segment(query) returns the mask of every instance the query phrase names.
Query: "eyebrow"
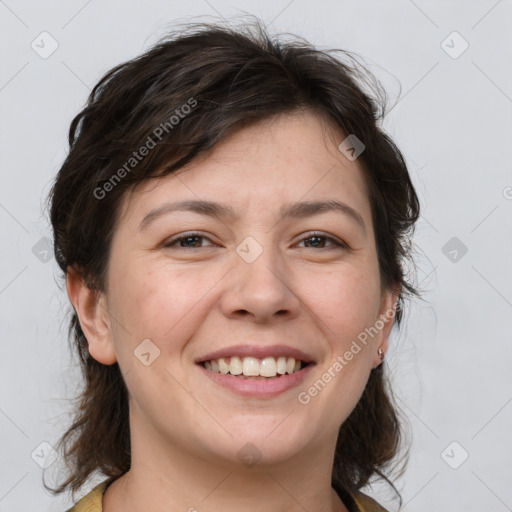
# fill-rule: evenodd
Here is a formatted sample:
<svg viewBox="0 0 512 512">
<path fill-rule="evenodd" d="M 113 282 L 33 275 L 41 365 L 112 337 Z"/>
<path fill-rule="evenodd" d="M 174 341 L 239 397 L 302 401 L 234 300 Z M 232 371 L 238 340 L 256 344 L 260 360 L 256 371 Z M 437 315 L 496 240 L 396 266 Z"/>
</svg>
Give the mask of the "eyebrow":
<svg viewBox="0 0 512 512">
<path fill-rule="evenodd" d="M 207 216 L 218 218 L 238 218 L 233 209 L 229 204 L 202 200 L 185 200 L 171 203 L 167 202 L 150 211 L 142 220 L 139 226 L 139 231 L 145 230 L 154 221 L 164 215 L 177 211 L 188 211 Z M 336 211 L 348 216 L 357 223 L 366 235 L 366 226 L 363 218 L 359 212 L 347 204 L 337 200 L 329 200 L 327 201 L 309 201 L 286 204 L 281 207 L 279 214 L 281 220 L 288 218 L 303 218 L 331 211 Z"/>
</svg>

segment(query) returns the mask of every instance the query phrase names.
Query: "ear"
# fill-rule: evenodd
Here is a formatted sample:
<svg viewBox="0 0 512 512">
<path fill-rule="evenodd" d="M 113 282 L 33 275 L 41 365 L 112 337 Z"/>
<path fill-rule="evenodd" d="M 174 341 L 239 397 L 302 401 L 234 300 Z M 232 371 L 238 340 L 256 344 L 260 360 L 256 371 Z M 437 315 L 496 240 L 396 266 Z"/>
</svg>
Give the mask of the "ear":
<svg viewBox="0 0 512 512">
<path fill-rule="evenodd" d="M 384 356 L 387 352 L 389 344 L 389 337 L 394 322 L 397 303 L 400 290 L 400 285 L 395 285 L 390 289 L 386 288 L 382 292 L 378 318 L 376 322 L 382 327 L 377 339 L 377 343 L 374 348 L 375 352 L 373 362 L 373 368 L 375 368 L 382 362 L 378 354 L 378 348 L 382 349 Z"/>
<path fill-rule="evenodd" d="M 106 298 L 103 293 L 89 288 L 83 280 L 79 272 L 69 266 L 66 273 L 66 283 L 68 296 L 78 316 L 81 328 L 88 342 L 88 347 L 90 355 L 99 362 L 106 365 L 111 365 L 117 361 L 116 355 L 112 338 L 110 319 L 106 305 Z"/>
</svg>

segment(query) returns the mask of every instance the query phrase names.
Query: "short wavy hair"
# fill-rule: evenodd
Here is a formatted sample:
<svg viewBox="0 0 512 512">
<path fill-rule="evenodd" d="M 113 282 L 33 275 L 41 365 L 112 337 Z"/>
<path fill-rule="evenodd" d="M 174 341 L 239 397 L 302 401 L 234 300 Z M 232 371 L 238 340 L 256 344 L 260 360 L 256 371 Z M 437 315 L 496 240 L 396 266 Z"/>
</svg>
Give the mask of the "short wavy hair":
<svg viewBox="0 0 512 512">
<path fill-rule="evenodd" d="M 334 124 L 342 135 L 355 134 L 366 146 L 358 161 L 368 187 L 382 287 L 399 286 L 395 324 L 401 325 L 404 295 L 419 295 L 404 271 L 405 260 L 412 260 L 411 237 L 419 212 L 419 203 L 402 154 L 392 140 L 377 124 L 384 118 L 385 92 L 370 72 L 355 59 L 350 51 L 338 50 L 320 51 L 299 37 L 270 36 L 260 21 L 234 27 L 221 24 L 188 24 L 185 29 L 173 32 L 139 56 L 108 71 L 90 93 L 86 106 L 72 121 L 69 132 L 69 152 L 55 180 L 49 198 L 55 257 L 64 275 L 72 267 L 92 290 L 104 291 L 111 242 L 123 194 L 150 178 L 170 174 L 212 149 L 221 140 L 242 127 L 277 115 L 308 109 Z M 75 310 L 70 320 L 70 342 L 78 353 L 85 384 L 77 400 L 74 421 L 59 441 L 68 471 L 67 479 L 51 492 L 60 493 L 69 487 L 74 494 L 96 470 L 114 479 L 128 471 L 131 463 L 127 388 L 117 363 L 105 366 L 92 358 Z M 387 380 L 384 364 L 373 369 L 359 402 L 339 430 L 332 472 L 332 484 L 353 492 L 368 484 L 373 476 L 384 478 L 400 496 L 387 474 L 399 452 L 403 435 L 399 412 Z M 147 141 L 158 125 L 167 127 L 148 155 L 113 182 L 130 155 Z M 179 108 L 192 100 L 196 103 L 190 109 Z M 180 115 L 180 123 L 172 123 L 172 116 Z M 375 94 L 364 90 L 367 85 Z"/>
</svg>

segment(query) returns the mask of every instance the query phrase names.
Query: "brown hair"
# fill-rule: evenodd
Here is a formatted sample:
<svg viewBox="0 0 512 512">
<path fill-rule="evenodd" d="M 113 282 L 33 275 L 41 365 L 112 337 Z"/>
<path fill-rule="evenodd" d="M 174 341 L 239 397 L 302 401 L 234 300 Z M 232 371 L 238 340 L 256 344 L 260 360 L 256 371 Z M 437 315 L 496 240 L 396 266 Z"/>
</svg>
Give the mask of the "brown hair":
<svg viewBox="0 0 512 512">
<path fill-rule="evenodd" d="M 366 146 L 358 159 L 368 186 L 382 286 L 390 288 L 399 284 L 398 305 L 394 322 L 400 326 L 404 295 L 420 295 L 407 279 L 402 265 L 406 259 L 412 261 L 410 235 L 419 216 L 419 203 L 402 154 L 392 141 L 377 124 L 384 116 L 385 102 L 380 84 L 374 80 L 375 98 L 364 92 L 364 85 L 371 86 L 373 77 L 349 52 L 341 50 L 320 51 L 298 37 L 287 40 L 269 36 L 260 21 L 235 28 L 210 24 L 191 24 L 183 31 L 172 33 L 143 54 L 110 70 L 91 91 L 86 106 L 72 121 L 69 132 L 70 151 L 57 176 L 49 197 L 56 260 L 64 273 L 71 267 L 77 270 L 91 289 L 103 292 L 108 265 L 110 246 L 122 195 L 151 177 L 167 175 L 184 166 L 242 126 L 281 114 L 308 108 L 336 125 L 342 135 L 355 134 Z M 117 363 L 105 366 L 92 358 L 74 309 L 70 324 L 70 341 L 77 350 L 86 386 L 79 396 L 74 421 L 59 441 L 69 473 L 64 482 L 51 492 L 60 493 L 70 486 L 74 494 L 96 470 L 114 479 L 129 471 L 131 460 L 127 389 Z M 332 484 L 339 488 L 356 491 L 368 483 L 373 476 L 382 477 L 399 493 L 386 475 L 401 446 L 402 432 L 397 408 L 392 399 L 383 365 L 372 370 L 360 401 L 340 429 L 332 473 Z M 145 158 L 127 164 L 135 151 L 145 144 L 149 147 L 153 143 Z M 351 59 L 351 65 L 332 55 L 336 51 Z"/>
</svg>

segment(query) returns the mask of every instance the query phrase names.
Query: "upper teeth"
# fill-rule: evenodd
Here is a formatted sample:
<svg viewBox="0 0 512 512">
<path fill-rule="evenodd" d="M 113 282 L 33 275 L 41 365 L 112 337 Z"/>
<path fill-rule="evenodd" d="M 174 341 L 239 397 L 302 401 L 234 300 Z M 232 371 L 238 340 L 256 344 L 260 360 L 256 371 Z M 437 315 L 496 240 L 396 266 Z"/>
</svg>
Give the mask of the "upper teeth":
<svg viewBox="0 0 512 512">
<path fill-rule="evenodd" d="M 204 362 L 204 367 L 209 370 L 225 374 L 229 373 L 235 375 L 273 377 L 277 374 L 293 373 L 299 371 L 301 366 L 301 361 L 291 357 L 286 357 L 282 356 L 277 358 L 271 357 L 260 359 L 252 357 L 247 357 L 241 358 L 237 356 L 233 356 L 229 358 L 220 358 Z"/>
</svg>

